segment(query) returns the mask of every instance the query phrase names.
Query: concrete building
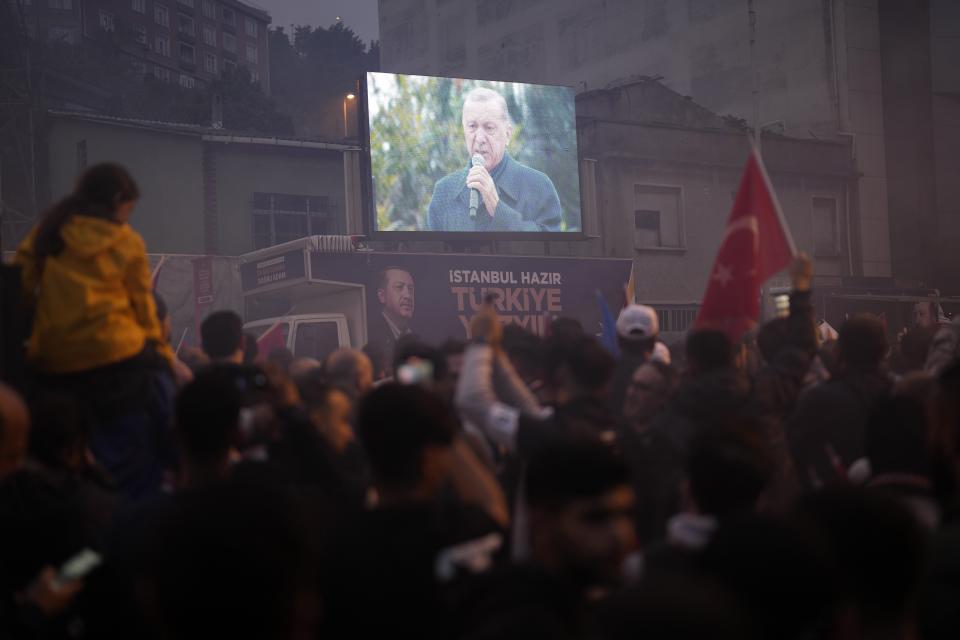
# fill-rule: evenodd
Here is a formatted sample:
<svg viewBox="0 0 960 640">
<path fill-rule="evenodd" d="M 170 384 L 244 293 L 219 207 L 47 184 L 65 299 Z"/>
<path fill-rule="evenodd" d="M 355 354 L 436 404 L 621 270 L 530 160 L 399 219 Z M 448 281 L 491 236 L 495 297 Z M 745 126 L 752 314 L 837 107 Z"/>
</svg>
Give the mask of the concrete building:
<svg viewBox="0 0 960 640">
<path fill-rule="evenodd" d="M 83 38 L 108 41 L 129 56 L 136 70 L 165 82 L 177 83 L 186 88 L 196 88 L 217 78 L 226 69 L 239 66 L 247 68 L 268 94 L 270 89 L 268 36 L 267 30 L 271 19 L 266 11 L 239 0 L 13 0 L 22 16 L 24 29 L 30 37 L 75 44 Z"/>
<path fill-rule="evenodd" d="M 750 148 L 746 133 L 696 103 L 664 87 L 654 79 L 640 78 L 612 88 L 585 92 L 578 96 L 578 146 L 584 159 L 581 175 L 595 202 L 585 202 L 585 209 L 594 209 L 601 255 L 634 258 L 639 299 L 657 307 L 663 329 L 668 335 L 686 330 L 695 316 Z M 769 135 L 764 137 L 764 157 L 772 182 L 797 245 L 812 255 L 819 286 L 839 285 L 852 272 L 856 238 L 851 236 L 847 203 L 857 181 L 849 141 L 826 141 Z M 774 281 L 769 288 L 790 284 Z"/>
<path fill-rule="evenodd" d="M 381 68 L 385 71 L 482 78 L 569 85 L 581 92 L 615 86 L 634 74 L 661 78 L 664 86 L 692 97 L 712 111 L 754 121 L 754 86 L 757 92 L 758 123 L 766 130 L 799 138 L 849 141 L 859 178 L 850 193 L 853 275 L 886 278 L 898 276 L 945 288 L 960 288 L 960 258 L 954 249 L 960 240 L 960 195 L 956 179 L 960 159 L 951 151 L 960 145 L 960 4 L 952 0 L 767 0 L 755 3 L 756 49 L 751 57 L 748 2 L 721 0 L 390 0 L 380 2 Z"/>
<path fill-rule="evenodd" d="M 139 184 L 142 195 L 131 223 L 144 236 L 150 253 L 236 255 L 308 235 L 348 233 L 348 214 L 359 190 L 357 148 L 337 143 L 277 138 L 261 138 L 202 127 L 124 119 L 80 113 L 56 112 L 49 113 L 49 186 L 54 198 L 69 192 L 82 168 L 106 160 L 127 166 Z"/>
</svg>

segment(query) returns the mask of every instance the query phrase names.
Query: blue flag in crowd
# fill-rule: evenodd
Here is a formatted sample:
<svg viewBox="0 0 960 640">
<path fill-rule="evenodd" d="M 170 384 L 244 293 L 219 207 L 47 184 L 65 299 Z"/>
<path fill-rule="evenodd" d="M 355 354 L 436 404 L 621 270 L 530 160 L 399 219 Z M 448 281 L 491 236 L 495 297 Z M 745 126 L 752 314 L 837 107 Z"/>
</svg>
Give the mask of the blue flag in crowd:
<svg viewBox="0 0 960 640">
<path fill-rule="evenodd" d="M 603 344 L 614 357 L 619 357 L 619 349 L 616 335 L 615 320 L 611 312 L 601 291 L 598 288 L 595 293 L 601 314 L 601 325 L 602 329 L 601 340 Z"/>
</svg>

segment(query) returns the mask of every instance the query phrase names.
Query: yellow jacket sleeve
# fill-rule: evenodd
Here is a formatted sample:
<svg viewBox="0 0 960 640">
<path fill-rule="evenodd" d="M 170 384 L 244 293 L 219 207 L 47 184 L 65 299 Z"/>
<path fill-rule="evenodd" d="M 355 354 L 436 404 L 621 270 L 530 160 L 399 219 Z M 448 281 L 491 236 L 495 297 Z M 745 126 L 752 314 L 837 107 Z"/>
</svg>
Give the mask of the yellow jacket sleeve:
<svg viewBox="0 0 960 640">
<path fill-rule="evenodd" d="M 132 308 L 138 323 L 143 329 L 147 340 L 155 345 L 158 353 L 173 367 L 174 355 L 172 348 L 162 338 L 162 330 L 156 312 L 156 308 L 152 288 L 152 280 L 144 240 L 138 235 L 134 234 L 132 243 L 130 259 L 127 265 L 125 280 L 125 287 L 128 292 Z"/>
</svg>

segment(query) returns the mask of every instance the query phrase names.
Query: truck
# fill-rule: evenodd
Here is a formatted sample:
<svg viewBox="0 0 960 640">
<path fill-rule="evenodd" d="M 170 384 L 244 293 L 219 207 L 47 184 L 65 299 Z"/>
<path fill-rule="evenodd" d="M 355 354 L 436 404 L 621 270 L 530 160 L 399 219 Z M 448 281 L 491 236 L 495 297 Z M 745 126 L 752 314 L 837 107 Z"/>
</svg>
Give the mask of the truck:
<svg viewBox="0 0 960 640">
<path fill-rule="evenodd" d="M 361 348 L 381 335 L 391 316 L 384 283 L 390 273 L 401 274 L 408 286 L 407 317 L 400 333 L 411 333 L 434 345 L 449 339 L 468 340 L 470 319 L 492 293 L 502 323 L 516 323 L 537 334 L 545 333 L 553 317 L 575 317 L 589 333 L 601 333 L 601 306 L 598 295 L 616 312 L 624 300 L 624 288 L 632 278 L 632 260 L 624 259 L 435 253 L 410 253 L 366 250 L 346 237 L 311 236 L 246 254 L 238 258 L 246 329 L 256 335 L 261 353 L 285 346 L 297 356 L 321 360 L 338 347 Z"/>
</svg>

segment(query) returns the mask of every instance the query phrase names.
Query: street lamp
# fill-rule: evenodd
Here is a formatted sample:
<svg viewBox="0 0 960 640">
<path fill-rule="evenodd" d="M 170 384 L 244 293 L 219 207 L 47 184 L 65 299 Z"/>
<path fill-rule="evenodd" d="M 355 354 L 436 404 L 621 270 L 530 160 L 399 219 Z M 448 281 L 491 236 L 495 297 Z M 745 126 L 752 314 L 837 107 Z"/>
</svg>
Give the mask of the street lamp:
<svg viewBox="0 0 960 640">
<path fill-rule="evenodd" d="M 344 134 L 344 138 L 349 138 L 348 127 L 347 108 L 348 102 L 353 102 L 356 98 L 355 93 L 347 93 L 343 101 L 343 114 Z"/>
</svg>

